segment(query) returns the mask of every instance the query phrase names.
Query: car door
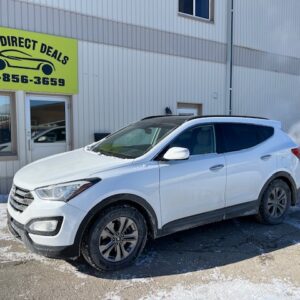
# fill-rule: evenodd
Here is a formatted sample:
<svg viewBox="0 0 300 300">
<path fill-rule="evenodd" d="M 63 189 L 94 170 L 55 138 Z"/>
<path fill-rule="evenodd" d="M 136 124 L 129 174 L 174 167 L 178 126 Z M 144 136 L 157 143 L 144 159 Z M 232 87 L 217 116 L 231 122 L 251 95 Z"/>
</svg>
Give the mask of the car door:
<svg viewBox="0 0 300 300">
<path fill-rule="evenodd" d="M 276 167 L 276 158 L 273 154 L 272 143 L 263 143 L 274 134 L 274 130 L 272 127 L 253 124 L 235 123 L 221 123 L 216 125 L 217 136 L 222 135 L 223 141 L 222 152 L 224 152 L 227 169 L 227 181 L 225 195 L 226 208 L 240 205 L 246 209 L 251 208 L 251 202 L 256 208 L 256 203 L 263 185 L 272 174 L 274 167 Z"/>
<path fill-rule="evenodd" d="M 224 195 L 226 180 L 226 173 L 225 160 L 223 154 L 216 154 L 216 143 L 214 125 L 200 125 L 186 130 L 177 136 L 170 144 L 167 148 L 179 147 L 189 148 L 190 153 L 189 159 L 180 161 L 160 161 L 159 167 L 160 171 L 160 194 L 162 222 L 163 225 L 176 220 L 224 208 L 225 202 Z"/>
</svg>

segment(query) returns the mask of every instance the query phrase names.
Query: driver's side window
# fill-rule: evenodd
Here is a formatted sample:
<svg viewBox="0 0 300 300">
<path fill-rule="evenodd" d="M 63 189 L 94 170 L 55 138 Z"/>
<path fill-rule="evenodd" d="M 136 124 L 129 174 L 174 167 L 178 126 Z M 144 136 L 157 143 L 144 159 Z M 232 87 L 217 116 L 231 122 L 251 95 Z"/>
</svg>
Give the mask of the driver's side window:
<svg viewBox="0 0 300 300">
<path fill-rule="evenodd" d="M 186 130 L 182 133 L 170 144 L 169 148 L 176 147 L 181 147 L 186 148 L 190 151 L 190 155 L 196 155 L 212 153 L 216 153 L 216 147 L 214 129 L 214 125 L 205 125 L 191 128 Z"/>
</svg>

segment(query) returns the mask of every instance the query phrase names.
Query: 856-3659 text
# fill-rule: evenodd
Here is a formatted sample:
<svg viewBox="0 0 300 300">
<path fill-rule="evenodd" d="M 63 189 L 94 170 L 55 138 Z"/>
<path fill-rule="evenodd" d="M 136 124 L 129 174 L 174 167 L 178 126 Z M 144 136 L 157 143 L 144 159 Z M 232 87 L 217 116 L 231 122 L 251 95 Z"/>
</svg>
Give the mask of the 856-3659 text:
<svg viewBox="0 0 300 300">
<path fill-rule="evenodd" d="M 27 84 L 32 83 L 36 85 L 42 85 L 61 86 L 65 86 L 65 79 L 61 78 L 46 77 L 36 76 L 31 77 L 26 75 L 15 74 L 3 73 L 4 74 L 0 74 L 0 81 Z"/>
</svg>

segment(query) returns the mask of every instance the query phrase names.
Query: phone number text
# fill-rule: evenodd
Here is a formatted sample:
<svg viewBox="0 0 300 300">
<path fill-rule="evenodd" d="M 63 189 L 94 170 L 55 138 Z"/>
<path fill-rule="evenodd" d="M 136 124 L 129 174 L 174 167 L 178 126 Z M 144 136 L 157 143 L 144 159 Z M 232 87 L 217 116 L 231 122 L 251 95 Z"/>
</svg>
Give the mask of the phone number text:
<svg viewBox="0 0 300 300">
<path fill-rule="evenodd" d="M 32 83 L 36 85 L 42 85 L 61 86 L 65 86 L 65 79 L 61 78 L 44 77 L 36 76 L 32 77 L 32 78 L 26 75 L 13 74 L 3 73 L 4 74 L 0 74 L 0 81 L 7 82 L 20 83 L 27 84 Z"/>
</svg>

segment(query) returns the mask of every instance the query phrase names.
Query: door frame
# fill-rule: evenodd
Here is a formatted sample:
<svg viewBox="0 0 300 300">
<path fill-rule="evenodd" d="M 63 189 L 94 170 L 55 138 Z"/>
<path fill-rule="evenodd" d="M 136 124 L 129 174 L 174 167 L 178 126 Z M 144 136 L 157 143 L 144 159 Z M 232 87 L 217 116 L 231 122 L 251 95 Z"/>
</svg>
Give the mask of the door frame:
<svg viewBox="0 0 300 300">
<path fill-rule="evenodd" d="M 71 150 L 71 116 L 70 107 L 71 109 L 70 100 L 70 96 L 60 95 L 38 94 L 29 93 L 25 95 L 25 126 L 26 148 L 26 163 L 32 162 L 32 150 L 31 127 L 31 123 L 30 104 L 30 100 L 56 101 L 63 102 L 65 103 L 65 113 L 66 135 L 66 151 Z"/>
</svg>

